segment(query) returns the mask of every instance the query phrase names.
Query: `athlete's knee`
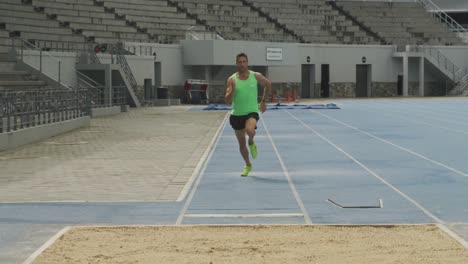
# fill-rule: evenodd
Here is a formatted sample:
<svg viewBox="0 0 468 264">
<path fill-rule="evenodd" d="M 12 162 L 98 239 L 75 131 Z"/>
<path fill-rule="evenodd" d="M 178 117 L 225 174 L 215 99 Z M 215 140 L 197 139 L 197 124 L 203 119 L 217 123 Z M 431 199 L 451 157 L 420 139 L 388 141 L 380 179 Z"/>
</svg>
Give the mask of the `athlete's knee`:
<svg viewBox="0 0 468 264">
<path fill-rule="evenodd" d="M 255 135 L 256 131 L 255 132 L 255 127 L 248 127 L 250 128 L 246 128 L 246 133 L 250 136 L 251 136 Z"/>
</svg>

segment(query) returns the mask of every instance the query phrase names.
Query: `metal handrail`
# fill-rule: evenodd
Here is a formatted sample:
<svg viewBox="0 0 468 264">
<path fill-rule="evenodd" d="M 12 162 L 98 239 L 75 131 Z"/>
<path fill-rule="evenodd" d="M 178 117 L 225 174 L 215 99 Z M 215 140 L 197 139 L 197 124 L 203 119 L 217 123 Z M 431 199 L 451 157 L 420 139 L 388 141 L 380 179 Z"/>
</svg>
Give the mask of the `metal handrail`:
<svg viewBox="0 0 468 264">
<path fill-rule="evenodd" d="M 417 0 L 423 4 L 427 11 L 431 13 L 433 17 L 435 17 L 440 20 L 439 21 L 444 23 L 448 25 L 454 32 L 468 32 L 468 30 L 466 29 L 457 22 L 452 18 L 445 12 L 434 3 L 430 0 Z"/>
<path fill-rule="evenodd" d="M 468 74 L 466 74 L 466 75 L 462 77 L 458 83 L 457 82 L 456 87 L 458 87 L 458 89 L 463 90 L 468 89 Z"/>
<path fill-rule="evenodd" d="M 90 62 L 93 64 L 101 64 L 99 57 L 97 56 L 95 52 L 89 52 L 88 55 L 89 53 Z"/>
<path fill-rule="evenodd" d="M 186 33 L 186 39 L 196 40 L 224 40 L 224 39 L 219 32 L 215 31 L 198 30 L 194 30 L 195 26 L 191 26 L 185 29 Z M 202 38 L 200 39 L 199 36 L 202 35 Z M 188 35 L 191 38 L 187 38 Z M 209 36 L 209 38 L 206 37 Z"/>
<path fill-rule="evenodd" d="M 462 69 L 457 66 L 449 59 L 444 55 L 439 50 L 435 48 L 430 46 L 419 45 L 417 46 L 410 46 L 410 51 L 423 52 L 424 52 L 424 54 L 429 56 L 434 59 L 437 63 L 437 65 L 446 70 L 452 74 L 454 79 L 455 79 L 457 75 Z"/>
<path fill-rule="evenodd" d="M 79 79 L 83 79 L 87 80 L 85 81 L 92 84 L 89 84 L 93 87 L 104 87 L 104 85 L 99 83 L 86 75 L 78 71 L 77 72 Z"/>
<path fill-rule="evenodd" d="M 117 54 L 117 64 L 119 64 L 122 68 L 125 74 L 131 85 L 133 90 L 136 91 L 137 86 L 137 82 L 132 72 L 124 55 L 120 54 Z"/>
<path fill-rule="evenodd" d="M 16 43 L 20 40 L 20 52 L 19 57 L 22 62 L 28 65 L 37 70 L 48 77 L 57 82 L 66 88 L 72 91 L 72 88 L 66 84 L 61 82 L 61 74 L 62 68 L 61 61 L 48 52 L 43 50 L 31 43 L 23 39 L 19 38 L 13 38 L 12 42 L 12 46 L 15 51 L 17 48 Z M 58 67 L 57 75 L 59 76 L 54 76 L 48 72 L 44 71 L 43 62 L 44 61 L 43 56 L 53 61 L 57 62 Z M 25 59 L 25 49 L 34 51 L 39 52 L 39 65 L 37 66 L 31 63 L 28 63 Z"/>
</svg>

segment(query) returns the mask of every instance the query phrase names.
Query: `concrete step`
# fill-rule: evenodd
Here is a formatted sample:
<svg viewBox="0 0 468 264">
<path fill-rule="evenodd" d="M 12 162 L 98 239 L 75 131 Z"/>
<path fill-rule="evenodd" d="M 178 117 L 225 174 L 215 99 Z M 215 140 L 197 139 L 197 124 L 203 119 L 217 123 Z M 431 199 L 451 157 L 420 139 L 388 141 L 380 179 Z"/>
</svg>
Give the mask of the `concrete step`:
<svg viewBox="0 0 468 264">
<path fill-rule="evenodd" d="M 0 87 L 25 87 L 23 88 L 32 87 L 41 87 L 46 85 L 46 82 L 42 81 L 0 81 Z"/>
<path fill-rule="evenodd" d="M 38 77 L 33 75 L 31 75 L 31 73 L 27 71 L 1 71 L 0 74 L 0 81 L 37 81 L 38 79 Z"/>
<path fill-rule="evenodd" d="M 20 71 L 4 71 L 0 72 L 0 76 L 2 77 L 6 75 L 17 75 L 19 76 L 30 75 L 31 73 L 27 71 L 22 71 L 18 70 Z"/>
<path fill-rule="evenodd" d="M 81 43 L 85 42 L 85 38 L 83 36 L 70 34 L 71 35 L 56 35 L 49 32 L 49 34 L 46 34 L 34 32 L 28 32 L 25 31 L 21 32 L 21 37 L 28 40 L 40 40 L 49 41 L 70 42 L 74 42 Z"/>
<path fill-rule="evenodd" d="M 9 61 L 9 57 L 8 53 L 10 49 L 10 47 L 8 46 L 0 46 L 0 62 L 5 62 Z"/>
<path fill-rule="evenodd" d="M 13 62 L 0 61 L 0 72 L 7 71 L 14 71 L 16 68 L 16 64 L 17 63 Z"/>
</svg>

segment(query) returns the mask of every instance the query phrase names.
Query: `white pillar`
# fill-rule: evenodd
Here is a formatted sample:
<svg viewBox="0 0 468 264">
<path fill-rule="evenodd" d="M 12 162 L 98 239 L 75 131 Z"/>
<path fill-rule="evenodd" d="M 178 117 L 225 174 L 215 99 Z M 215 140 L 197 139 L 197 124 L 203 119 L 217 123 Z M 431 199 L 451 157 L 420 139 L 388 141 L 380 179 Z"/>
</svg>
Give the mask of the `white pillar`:
<svg viewBox="0 0 468 264">
<path fill-rule="evenodd" d="M 408 73 L 409 75 L 408 67 L 409 69 L 408 62 L 408 57 L 406 53 L 403 57 L 403 96 L 407 97 L 408 95 L 409 78 Z"/>
<path fill-rule="evenodd" d="M 424 62 L 425 60 L 423 55 L 421 58 L 420 56 L 419 67 L 419 96 L 423 97 L 425 94 L 425 86 L 424 79 L 425 81 L 424 70 L 425 72 L 424 66 Z"/>
</svg>

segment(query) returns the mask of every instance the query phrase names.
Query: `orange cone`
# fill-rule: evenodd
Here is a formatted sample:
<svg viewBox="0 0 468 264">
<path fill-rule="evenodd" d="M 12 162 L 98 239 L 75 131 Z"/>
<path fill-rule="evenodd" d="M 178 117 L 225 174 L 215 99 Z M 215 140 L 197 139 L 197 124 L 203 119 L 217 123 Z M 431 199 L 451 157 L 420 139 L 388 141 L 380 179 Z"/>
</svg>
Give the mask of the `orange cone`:
<svg viewBox="0 0 468 264">
<path fill-rule="evenodd" d="M 286 90 L 286 97 L 285 95 L 286 102 L 290 102 L 290 97 L 289 90 L 290 89 Z"/>
<path fill-rule="evenodd" d="M 297 99 L 296 89 L 294 89 L 293 92 L 293 101 L 295 102 Z"/>
</svg>

